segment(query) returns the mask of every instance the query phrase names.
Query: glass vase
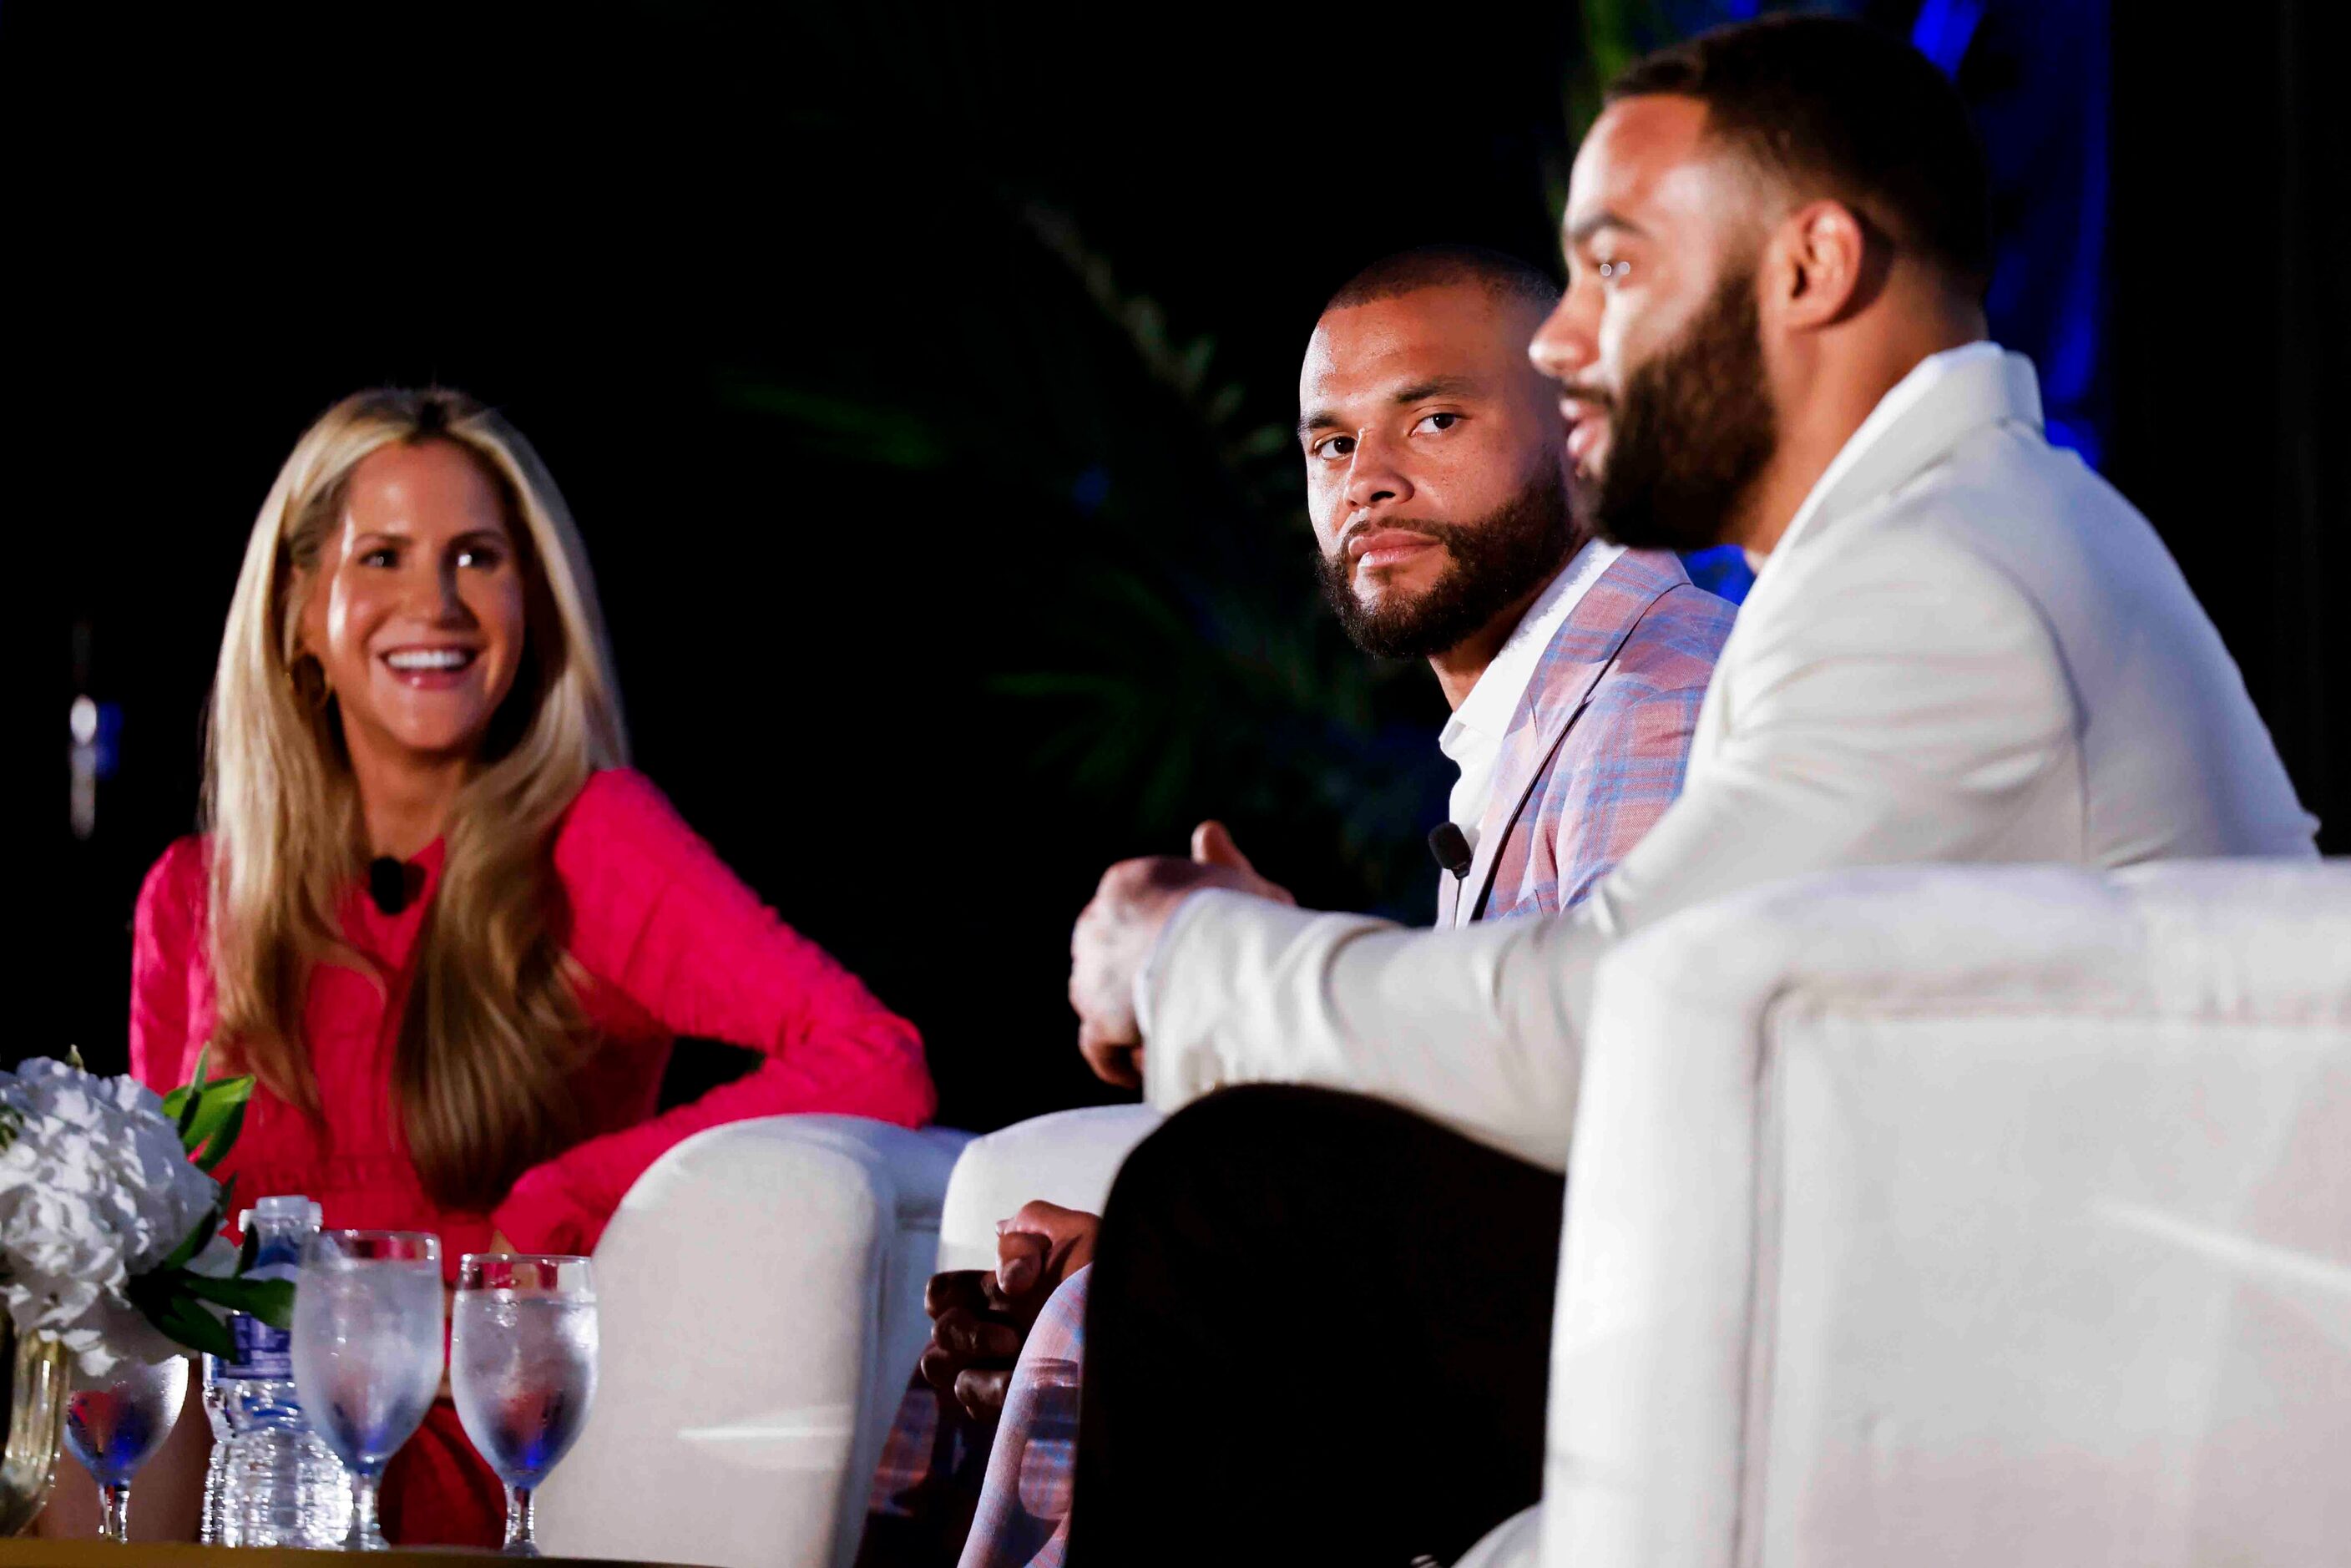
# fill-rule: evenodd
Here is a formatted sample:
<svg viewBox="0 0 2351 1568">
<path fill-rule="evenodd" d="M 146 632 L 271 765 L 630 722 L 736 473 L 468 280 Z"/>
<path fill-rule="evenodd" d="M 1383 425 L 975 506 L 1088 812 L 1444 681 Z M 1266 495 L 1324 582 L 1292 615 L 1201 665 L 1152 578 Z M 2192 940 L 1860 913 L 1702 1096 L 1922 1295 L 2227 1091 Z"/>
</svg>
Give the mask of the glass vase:
<svg viewBox="0 0 2351 1568">
<path fill-rule="evenodd" d="M 44 1507 L 50 1492 L 62 1438 L 70 1381 L 65 1348 L 54 1340 L 18 1337 L 5 1312 L 0 1311 L 0 1375 L 5 1377 L 6 1435 L 5 1459 L 0 1459 L 0 1537 L 13 1537 L 26 1530 Z"/>
</svg>

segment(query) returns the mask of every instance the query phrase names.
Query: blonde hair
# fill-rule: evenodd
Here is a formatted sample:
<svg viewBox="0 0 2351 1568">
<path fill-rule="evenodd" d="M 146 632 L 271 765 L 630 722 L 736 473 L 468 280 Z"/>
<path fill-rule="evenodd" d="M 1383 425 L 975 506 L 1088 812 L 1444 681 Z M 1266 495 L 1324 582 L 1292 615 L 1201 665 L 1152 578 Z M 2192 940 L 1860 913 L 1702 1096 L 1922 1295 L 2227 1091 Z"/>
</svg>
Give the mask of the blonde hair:
<svg viewBox="0 0 2351 1568">
<path fill-rule="evenodd" d="M 345 398 L 303 434 L 274 483 L 248 540 L 220 653 L 207 736 L 204 812 L 211 837 L 209 923 L 221 1051 L 291 1103 L 318 1113 L 318 1083 L 301 1025 L 308 976 L 322 960 L 346 964 L 386 980 L 342 939 L 339 912 L 367 857 L 359 804 L 334 700 L 315 658 L 300 650 L 298 624 L 325 545 L 340 526 L 350 474 L 366 455 L 397 443 L 443 438 L 465 447 L 503 489 L 528 603 L 524 659 L 449 818 L 440 885 L 420 931 L 392 1075 L 409 1151 L 428 1193 L 445 1207 L 486 1212 L 520 1174 L 580 1136 L 580 1111 L 569 1081 L 586 1032 L 562 936 L 566 915 L 550 858 L 554 827 L 595 769 L 626 763 L 625 737 L 600 610 L 583 548 L 559 491 L 527 440 L 497 413 L 456 391 L 382 389 Z"/>
</svg>

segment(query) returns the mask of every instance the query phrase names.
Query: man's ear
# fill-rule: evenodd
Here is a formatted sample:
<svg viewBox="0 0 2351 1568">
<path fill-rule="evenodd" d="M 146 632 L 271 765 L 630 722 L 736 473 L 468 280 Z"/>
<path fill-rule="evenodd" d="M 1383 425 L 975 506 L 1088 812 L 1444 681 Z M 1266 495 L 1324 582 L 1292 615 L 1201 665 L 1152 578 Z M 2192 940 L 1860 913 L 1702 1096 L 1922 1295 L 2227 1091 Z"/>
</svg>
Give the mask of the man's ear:
<svg viewBox="0 0 2351 1568">
<path fill-rule="evenodd" d="M 1771 242 L 1766 305 L 1787 329 L 1804 332 L 1835 324 L 1864 306 L 1881 285 L 1886 248 L 1854 209 L 1836 200 L 1818 199 L 1801 205 L 1780 223 Z"/>
</svg>

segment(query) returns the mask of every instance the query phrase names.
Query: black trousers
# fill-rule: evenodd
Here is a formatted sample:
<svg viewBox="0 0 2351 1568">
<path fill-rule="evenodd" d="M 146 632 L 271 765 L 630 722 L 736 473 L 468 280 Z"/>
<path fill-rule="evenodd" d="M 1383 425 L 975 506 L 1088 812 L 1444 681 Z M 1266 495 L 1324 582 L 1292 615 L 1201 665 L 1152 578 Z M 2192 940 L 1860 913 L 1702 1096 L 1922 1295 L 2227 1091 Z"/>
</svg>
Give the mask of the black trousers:
<svg viewBox="0 0 2351 1568">
<path fill-rule="evenodd" d="M 1108 1201 L 1091 1281 L 1069 1562 L 1072 1568 L 1122 1568 L 1143 1563 L 1389 1565 L 1405 1568 L 1423 1553 L 1447 1563 L 1540 1494 L 1549 1342 L 1564 1181 L 1380 1102 L 1321 1090 L 1255 1086 L 1212 1094 L 1173 1118 L 1127 1157 Z"/>
</svg>

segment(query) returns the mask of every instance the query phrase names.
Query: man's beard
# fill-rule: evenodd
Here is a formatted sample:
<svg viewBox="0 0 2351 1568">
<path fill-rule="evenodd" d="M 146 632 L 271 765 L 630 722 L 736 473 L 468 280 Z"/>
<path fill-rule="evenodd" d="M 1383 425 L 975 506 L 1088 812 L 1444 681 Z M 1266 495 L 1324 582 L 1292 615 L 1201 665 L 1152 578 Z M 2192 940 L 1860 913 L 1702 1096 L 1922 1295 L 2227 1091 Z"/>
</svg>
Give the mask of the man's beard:
<svg viewBox="0 0 2351 1568">
<path fill-rule="evenodd" d="M 1527 486 L 1482 521 L 1468 525 L 1399 517 L 1383 523 L 1438 540 L 1452 562 L 1450 570 L 1414 600 L 1367 607 L 1355 596 L 1345 552 L 1320 559 L 1320 575 L 1327 600 L 1351 639 L 1366 653 L 1384 658 L 1429 657 L 1458 646 L 1486 627 L 1512 603 L 1531 592 L 1563 563 L 1577 537 L 1565 482 L 1556 463 L 1548 454 Z"/>
<path fill-rule="evenodd" d="M 1735 509 L 1775 451 L 1779 434 L 1765 383 L 1753 273 L 1727 277 L 1677 340 L 1628 375 L 1622 395 L 1609 405 L 1613 425 L 1601 472 L 1574 487 L 1579 517 L 1599 536 L 1634 548 L 1697 550 L 1722 542 Z"/>
</svg>

